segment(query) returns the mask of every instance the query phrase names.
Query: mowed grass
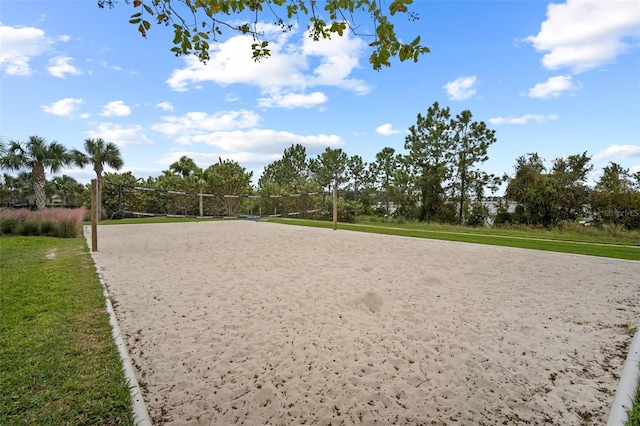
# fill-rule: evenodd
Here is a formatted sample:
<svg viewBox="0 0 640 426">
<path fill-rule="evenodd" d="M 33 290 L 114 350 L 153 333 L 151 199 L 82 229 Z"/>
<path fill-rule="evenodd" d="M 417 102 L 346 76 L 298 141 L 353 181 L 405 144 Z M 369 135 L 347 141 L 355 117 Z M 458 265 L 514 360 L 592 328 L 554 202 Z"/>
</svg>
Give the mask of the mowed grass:
<svg viewBox="0 0 640 426">
<path fill-rule="evenodd" d="M 115 343 L 113 341 L 105 301 L 95 268 L 83 238 L 64 239 L 45 237 L 0 237 L 0 425 L 133 425 L 129 391 Z"/>
<path fill-rule="evenodd" d="M 361 223 L 355 224 L 345 223 L 339 223 L 337 229 L 403 236 L 482 244 L 540 250 L 633 260 L 640 260 L 640 243 L 633 239 L 619 237 L 584 235 L 574 233 L 561 234 L 542 230 L 521 230 L 474 228 L 425 224 Z M 332 222 L 314 220 L 298 219 L 269 218 L 270 222 L 294 225 L 327 228 L 333 228 Z"/>
</svg>

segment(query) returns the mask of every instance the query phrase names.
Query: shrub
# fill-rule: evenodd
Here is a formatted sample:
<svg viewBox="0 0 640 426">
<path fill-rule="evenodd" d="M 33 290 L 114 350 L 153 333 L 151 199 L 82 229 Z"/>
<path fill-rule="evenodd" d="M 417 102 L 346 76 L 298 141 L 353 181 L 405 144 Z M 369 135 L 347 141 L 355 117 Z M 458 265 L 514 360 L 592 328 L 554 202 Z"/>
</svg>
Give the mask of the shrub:
<svg viewBox="0 0 640 426">
<path fill-rule="evenodd" d="M 53 237 L 57 236 L 56 224 L 55 224 L 53 220 L 49 219 L 43 219 L 40 223 L 40 233 L 39 235 L 45 236 L 49 236 Z"/>
<path fill-rule="evenodd" d="M 40 228 L 39 224 L 36 220 L 29 218 L 18 223 L 14 231 L 15 234 L 23 236 L 38 236 L 40 232 Z"/>
<path fill-rule="evenodd" d="M 77 209 L 55 208 L 33 211 L 25 209 L 6 209 L 0 210 L 0 230 L 1 234 L 30 236 L 33 235 L 54 236 L 66 238 L 73 238 L 79 235 L 81 224 L 86 213 L 86 208 L 82 207 Z"/>
<path fill-rule="evenodd" d="M 484 227 L 490 215 L 488 207 L 480 203 L 476 202 L 471 205 L 471 211 L 469 216 L 467 220 L 467 225 L 473 227 Z"/>
<path fill-rule="evenodd" d="M 356 219 L 356 206 L 358 206 L 360 212 L 362 209 L 360 202 L 350 201 L 346 201 L 344 198 L 340 197 L 338 199 L 338 221 L 345 223 L 355 223 Z M 332 202 L 326 204 L 322 212 L 321 220 L 333 220 L 333 206 Z"/>
<path fill-rule="evenodd" d="M 58 237 L 65 238 L 73 238 L 77 237 L 79 232 L 79 228 L 77 224 L 68 221 L 64 221 L 59 223 L 57 230 Z"/>
<path fill-rule="evenodd" d="M 616 237 L 620 234 L 624 227 L 622 225 L 613 223 L 606 223 L 602 225 L 602 229 L 605 233 L 605 234 L 610 236 L 612 237 Z"/>
<path fill-rule="evenodd" d="M 12 219 L 8 219 L 0 218 L 0 235 L 10 235 L 14 233 L 14 230 L 18 222 L 16 220 Z"/>
</svg>

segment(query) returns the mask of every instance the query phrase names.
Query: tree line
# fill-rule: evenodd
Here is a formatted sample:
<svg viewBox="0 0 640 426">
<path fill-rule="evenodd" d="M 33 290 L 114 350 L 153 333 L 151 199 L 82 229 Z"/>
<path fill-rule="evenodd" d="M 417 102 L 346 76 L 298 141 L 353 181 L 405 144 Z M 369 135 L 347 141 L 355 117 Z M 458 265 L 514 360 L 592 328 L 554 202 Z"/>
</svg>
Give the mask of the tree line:
<svg viewBox="0 0 640 426">
<path fill-rule="evenodd" d="M 99 140 L 85 140 L 85 153 L 65 149 L 57 143 L 48 144 L 41 138 L 32 136 L 25 145 L 14 141 L 2 146 L 1 166 L 14 170 L 24 170 L 17 178 L 5 174 L 2 184 L 3 204 L 9 195 L 26 191 L 30 180 L 38 208 L 42 208 L 46 195 L 45 167 L 54 173 L 64 164 L 93 165 L 104 198 L 100 204 L 105 210 L 104 215 L 113 215 L 123 205 L 117 184 L 196 194 L 267 195 L 299 194 L 339 190 L 339 221 L 354 222 L 358 217 L 371 216 L 473 226 L 518 224 L 550 228 L 569 221 L 593 224 L 609 223 L 629 229 L 640 229 L 640 172 L 632 173 L 614 162 L 607 165 L 593 187 L 586 181 L 593 168 L 586 152 L 552 160 L 550 168 L 537 153 L 528 153 L 516 159 L 513 173 L 496 176 L 482 171 L 482 164 L 488 160 L 488 149 L 496 140 L 495 132 L 483 122 L 474 121 L 469 109 L 456 114 L 436 102 L 428 108 L 426 115 L 418 114 L 405 139 L 404 153 L 385 146 L 369 164 L 359 155 L 348 156 L 341 148 L 329 148 L 315 157 L 309 157 L 303 145 L 295 144 L 284 150 L 282 157 L 266 166 L 256 185 L 252 184 L 253 174 L 235 161 L 222 159 L 207 168 L 200 168 L 191 158 L 184 156 L 172 164 L 158 177 L 139 178 L 130 173 L 104 173 L 104 181 L 114 185 L 103 186 L 103 168 L 105 164 L 117 170 L 124 164 L 116 145 Z M 174 194 L 156 198 L 142 191 L 126 199 L 127 207 L 134 211 L 193 215 L 220 214 L 234 216 L 240 210 L 270 212 L 276 208 L 273 199 L 230 197 L 225 198 L 185 197 Z M 61 195 L 87 200 L 86 192 L 82 196 L 70 177 L 52 179 L 51 186 Z M 292 199 L 280 200 L 277 208 L 290 211 L 316 208 L 311 199 Z M 495 212 L 490 212 L 485 199 L 503 185 L 507 185 L 503 197 L 497 197 Z M 330 205 L 318 217 L 330 218 Z"/>
<path fill-rule="evenodd" d="M 124 164 L 121 154 L 117 146 L 111 142 L 106 142 L 100 138 L 95 139 L 91 138 L 86 139 L 84 144 L 85 152 L 74 149 L 68 149 L 57 141 L 49 142 L 44 138 L 39 136 L 30 136 L 26 142 L 12 140 L 7 143 L 0 142 L 0 168 L 21 172 L 16 178 L 4 173 L 1 188 L 3 204 L 8 204 L 6 200 L 21 200 L 33 194 L 35 208 L 42 209 L 46 207 L 48 198 L 47 194 L 51 195 L 55 193 L 61 196 L 66 205 L 67 197 L 78 197 L 81 192 L 77 182 L 68 176 L 56 177 L 49 183 L 46 178 L 47 169 L 52 174 L 59 172 L 62 168 L 75 165 L 83 168 L 91 163 L 96 174 L 100 195 L 102 183 L 102 176 L 105 164 L 117 170 L 121 168 Z M 99 197 L 97 205 L 99 210 L 102 203 Z"/>
</svg>

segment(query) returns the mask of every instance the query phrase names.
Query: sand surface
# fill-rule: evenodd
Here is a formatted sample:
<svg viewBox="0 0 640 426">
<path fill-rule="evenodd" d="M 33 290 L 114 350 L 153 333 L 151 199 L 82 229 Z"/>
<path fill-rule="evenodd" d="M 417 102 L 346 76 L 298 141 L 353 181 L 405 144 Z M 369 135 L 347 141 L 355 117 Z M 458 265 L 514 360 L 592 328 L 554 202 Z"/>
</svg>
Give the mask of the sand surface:
<svg viewBox="0 0 640 426">
<path fill-rule="evenodd" d="M 185 425 L 273 424 L 342 425 L 360 424 L 465 425 L 526 424 L 579 425 L 605 424 L 631 337 L 630 330 L 640 318 L 640 262 L 507 248 L 242 221 L 173 224 L 99 226 L 96 264 L 107 285 L 154 424 Z"/>
</svg>

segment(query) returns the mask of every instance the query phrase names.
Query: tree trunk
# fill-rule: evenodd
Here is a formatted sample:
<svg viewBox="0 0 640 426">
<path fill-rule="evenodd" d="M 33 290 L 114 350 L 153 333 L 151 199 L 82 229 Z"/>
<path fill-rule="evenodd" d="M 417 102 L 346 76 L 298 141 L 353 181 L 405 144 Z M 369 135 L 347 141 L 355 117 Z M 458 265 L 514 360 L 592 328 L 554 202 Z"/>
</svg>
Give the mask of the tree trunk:
<svg viewBox="0 0 640 426">
<path fill-rule="evenodd" d="M 463 175 L 461 178 L 460 196 L 459 213 L 459 224 L 462 225 L 464 224 L 464 216 L 463 218 L 465 200 L 466 190 L 466 175 Z"/>
<path fill-rule="evenodd" d="M 102 203 L 102 180 L 101 176 L 100 176 L 97 181 L 97 186 L 98 188 L 96 196 L 96 203 L 98 221 L 103 219 L 102 214 L 103 214 Z"/>
<path fill-rule="evenodd" d="M 97 214 L 98 220 L 101 220 L 103 211 L 102 206 L 102 174 L 103 168 L 102 163 L 98 162 L 94 162 L 94 171 L 96 172 L 97 182 L 96 206 L 97 210 Z"/>
<path fill-rule="evenodd" d="M 337 224 L 338 214 L 337 210 L 338 198 L 338 194 L 337 185 L 334 181 L 333 188 L 333 231 L 337 230 Z"/>
<path fill-rule="evenodd" d="M 45 177 L 45 172 L 43 163 L 38 162 L 33 166 L 32 173 L 32 178 L 34 193 L 36 208 L 39 210 L 46 208 Z"/>
</svg>

